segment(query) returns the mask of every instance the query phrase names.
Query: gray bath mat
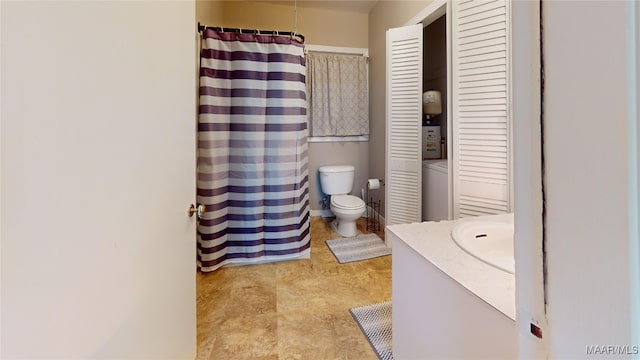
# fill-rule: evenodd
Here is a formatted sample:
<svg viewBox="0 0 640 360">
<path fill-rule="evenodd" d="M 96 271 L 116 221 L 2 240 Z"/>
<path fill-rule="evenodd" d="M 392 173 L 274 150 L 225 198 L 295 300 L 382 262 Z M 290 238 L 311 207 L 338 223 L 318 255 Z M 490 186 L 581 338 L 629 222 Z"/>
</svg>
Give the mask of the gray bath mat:
<svg viewBox="0 0 640 360">
<path fill-rule="evenodd" d="M 392 308 L 391 301 L 381 303 L 365 306 L 349 309 L 349 311 L 357 323 L 374 350 L 379 359 L 384 360 L 393 360 L 392 349 L 392 315 L 391 310 Z"/>
<path fill-rule="evenodd" d="M 375 234 L 366 234 L 353 237 L 330 240 L 326 240 L 327 245 L 340 264 L 345 263 L 363 260 L 370 259 L 391 254 L 391 248 L 388 248 L 382 240 Z"/>
</svg>

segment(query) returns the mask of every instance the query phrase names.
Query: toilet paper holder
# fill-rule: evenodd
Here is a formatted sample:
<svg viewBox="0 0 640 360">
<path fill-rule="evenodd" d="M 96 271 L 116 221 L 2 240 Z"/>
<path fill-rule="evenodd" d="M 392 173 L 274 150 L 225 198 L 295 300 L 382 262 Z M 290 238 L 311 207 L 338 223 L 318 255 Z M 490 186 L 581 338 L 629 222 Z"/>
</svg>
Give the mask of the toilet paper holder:
<svg viewBox="0 0 640 360">
<path fill-rule="evenodd" d="M 371 178 L 367 180 L 367 190 L 377 190 L 384 186 L 384 180 L 383 178 L 381 179 Z"/>
<path fill-rule="evenodd" d="M 367 231 L 379 232 L 381 229 L 380 222 L 381 200 L 374 201 L 373 198 L 369 198 L 367 202 L 366 211 L 366 227 Z"/>
<path fill-rule="evenodd" d="M 372 179 L 367 180 L 366 198 L 365 200 L 367 205 L 366 210 L 366 227 L 367 231 L 379 232 L 381 229 L 380 222 L 381 200 L 374 200 L 371 194 L 377 192 L 380 188 L 384 186 L 384 179 Z"/>
</svg>

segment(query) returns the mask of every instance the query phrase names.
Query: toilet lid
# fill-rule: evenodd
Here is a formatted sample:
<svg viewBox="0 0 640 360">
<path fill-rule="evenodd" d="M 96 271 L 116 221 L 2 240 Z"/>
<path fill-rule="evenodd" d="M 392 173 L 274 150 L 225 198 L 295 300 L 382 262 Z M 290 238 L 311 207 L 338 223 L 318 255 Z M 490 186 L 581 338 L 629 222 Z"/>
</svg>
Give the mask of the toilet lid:
<svg viewBox="0 0 640 360">
<path fill-rule="evenodd" d="M 357 209 L 362 207 L 365 205 L 363 200 L 355 196 L 349 195 L 335 195 L 331 197 L 331 203 L 340 208 L 347 209 Z"/>
</svg>

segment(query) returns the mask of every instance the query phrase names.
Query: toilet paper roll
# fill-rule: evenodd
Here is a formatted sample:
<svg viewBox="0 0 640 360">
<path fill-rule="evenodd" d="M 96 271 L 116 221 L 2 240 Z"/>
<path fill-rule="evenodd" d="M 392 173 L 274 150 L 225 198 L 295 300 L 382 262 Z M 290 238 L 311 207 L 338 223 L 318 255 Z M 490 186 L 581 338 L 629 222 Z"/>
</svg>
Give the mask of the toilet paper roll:
<svg viewBox="0 0 640 360">
<path fill-rule="evenodd" d="M 368 179 L 367 186 L 368 189 L 371 190 L 375 190 L 380 188 L 380 181 L 377 179 Z"/>
</svg>

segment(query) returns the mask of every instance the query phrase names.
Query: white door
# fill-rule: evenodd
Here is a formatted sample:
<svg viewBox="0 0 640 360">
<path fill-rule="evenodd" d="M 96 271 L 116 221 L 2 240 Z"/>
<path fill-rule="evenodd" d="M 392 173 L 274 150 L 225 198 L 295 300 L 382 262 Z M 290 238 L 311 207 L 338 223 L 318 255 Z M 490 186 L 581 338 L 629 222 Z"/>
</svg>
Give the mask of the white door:
<svg viewBox="0 0 640 360">
<path fill-rule="evenodd" d="M 170 2 L 1 2 L 2 66 L 1 129 L 2 339 L 1 358 L 195 358 L 195 219 L 186 217 L 188 205 L 195 200 L 195 6 L 192 1 Z"/>
<path fill-rule="evenodd" d="M 387 81 L 386 106 L 386 177 L 385 198 L 387 203 L 385 209 L 385 219 L 387 225 L 416 222 L 421 222 L 422 216 L 422 152 L 421 148 L 422 124 L 423 30 L 422 23 L 400 28 L 388 29 L 386 38 L 387 64 L 386 77 Z"/>
<path fill-rule="evenodd" d="M 509 1 L 469 0 L 471 1 L 452 1 L 452 109 L 453 211 L 454 218 L 511 212 L 512 186 L 511 174 L 510 67 L 510 18 Z"/>
</svg>

